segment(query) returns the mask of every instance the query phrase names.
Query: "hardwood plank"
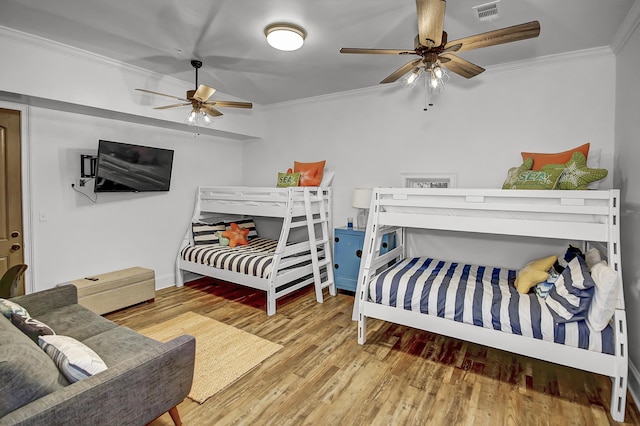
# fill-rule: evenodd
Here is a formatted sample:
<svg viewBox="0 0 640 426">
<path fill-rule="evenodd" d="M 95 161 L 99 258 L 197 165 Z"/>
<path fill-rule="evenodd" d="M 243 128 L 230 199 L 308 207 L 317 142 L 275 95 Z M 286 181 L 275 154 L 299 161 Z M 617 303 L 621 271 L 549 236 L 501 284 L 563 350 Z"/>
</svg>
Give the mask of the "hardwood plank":
<svg viewBox="0 0 640 426">
<path fill-rule="evenodd" d="M 609 378 L 377 320 L 368 321 L 368 343 L 363 346 L 357 344 L 357 326 L 351 319 L 353 296 L 343 293 L 333 297 L 325 293 L 325 303 L 317 304 L 312 289 L 304 289 L 279 300 L 276 316 L 268 317 L 265 313 L 266 299 L 263 292 L 205 278 L 178 288 L 159 290 L 154 303 L 145 303 L 106 315 L 109 319 L 136 330 L 191 310 L 285 346 L 281 350 L 236 382 L 201 405 L 187 399 L 177 406 L 184 425 L 276 424 L 281 425 L 320 424 L 413 425 L 436 424 L 496 425 L 501 424 L 549 425 L 560 424 L 613 424 L 609 411 L 611 384 Z M 640 414 L 628 394 L 625 424 L 640 424 Z M 156 426 L 173 424 L 168 413 L 150 424 Z"/>
</svg>

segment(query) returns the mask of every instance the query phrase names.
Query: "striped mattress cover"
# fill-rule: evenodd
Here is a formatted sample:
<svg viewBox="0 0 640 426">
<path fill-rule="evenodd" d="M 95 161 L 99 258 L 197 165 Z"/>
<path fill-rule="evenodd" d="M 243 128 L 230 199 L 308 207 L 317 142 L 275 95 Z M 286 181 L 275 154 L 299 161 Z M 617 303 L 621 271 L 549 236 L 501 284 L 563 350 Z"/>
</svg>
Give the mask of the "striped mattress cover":
<svg viewBox="0 0 640 426">
<path fill-rule="evenodd" d="M 516 270 L 472 265 L 422 257 L 405 259 L 371 279 L 369 286 L 369 297 L 372 302 L 437 316 L 461 322 L 598 352 L 613 354 L 613 330 L 609 324 L 602 332 L 595 331 L 585 320 L 561 324 L 555 323 L 543 299 L 533 292 L 525 295 L 518 293 L 513 284 L 516 277 Z"/>
<path fill-rule="evenodd" d="M 220 269 L 223 269 L 267 279 L 272 269 L 272 263 L 278 241 L 257 237 L 250 240 L 248 245 L 234 247 L 215 245 L 198 245 L 185 247 L 181 252 L 181 258 L 187 261 L 202 264 Z"/>
</svg>

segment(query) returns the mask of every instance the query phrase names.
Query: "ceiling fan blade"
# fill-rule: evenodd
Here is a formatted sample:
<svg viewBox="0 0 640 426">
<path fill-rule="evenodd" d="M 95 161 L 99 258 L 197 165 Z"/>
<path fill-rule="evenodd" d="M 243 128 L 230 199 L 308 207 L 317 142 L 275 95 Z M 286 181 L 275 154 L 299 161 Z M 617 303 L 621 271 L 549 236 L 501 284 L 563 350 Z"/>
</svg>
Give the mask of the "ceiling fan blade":
<svg viewBox="0 0 640 426">
<path fill-rule="evenodd" d="M 166 109 L 191 105 L 191 103 L 179 103 L 181 104 L 175 104 L 163 106 L 153 108 L 155 109 Z"/>
<path fill-rule="evenodd" d="M 459 51 L 462 46 L 462 44 L 458 43 L 459 44 L 454 44 L 444 49 L 443 49 L 441 53 L 451 53 Z"/>
<path fill-rule="evenodd" d="M 397 81 L 401 77 L 408 72 L 419 65 L 423 59 L 418 59 L 409 62 L 404 65 L 398 69 L 381 81 L 381 84 L 389 83 Z"/>
<path fill-rule="evenodd" d="M 421 45 L 431 48 L 442 44 L 442 36 L 446 6 L 446 2 L 443 0 L 416 0 L 419 41 Z"/>
<path fill-rule="evenodd" d="M 540 25 L 538 21 L 533 21 L 527 23 L 521 24 L 492 31 L 452 41 L 445 45 L 445 49 L 453 46 L 457 44 L 463 44 L 456 52 L 460 52 L 501 44 L 538 37 L 540 30 Z"/>
<path fill-rule="evenodd" d="M 149 90 L 136 88 L 135 90 L 152 94 L 168 97 L 179 100 L 184 101 L 188 101 L 188 99 L 186 99 L 179 97 L 174 96 L 161 93 L 152 91 Z"/>
<path fill-rule="evenodd" d="M 252 107 L 252 103 L 248 102 L 225 101 L 214 100 L 206 103 L 205 104 L 205 105 L 210 106 L 225 107 L 240 108 L 251 109 Z"/>
<path fill-rule="evenodd" d="M 213 94 L 213 93 L 217 90 L 213 88 L 206 85 L 200 84 L 193 96 L 194 99 L 200 102 L 206 102 Z"/>
<path fill-rule="evenodd" d="M 221 112 L 209 105 L 202 105 L 201 108 L 202 109 L 208 114 L 214 117 L 222 116 L 224 114 Z"/>
<path fill-rule="evenodd" d="M 441 58 L 448 59 L 448 61 L 441 60 L 442 65 L 459 75 L 468 79 L 473 77 L 485 71 L 485 69 L 453 54 L 449 53 L 450 54 L 443 54 Z"/>
<path fill-rule="evenodd" d="M 395 54 L 399 55 L 410 54 L 417 54 L 415 50 L 390 49 L 379 49 L 357 48 L 341 48 L 339 53 L 360 54 Z"/>
</svg>

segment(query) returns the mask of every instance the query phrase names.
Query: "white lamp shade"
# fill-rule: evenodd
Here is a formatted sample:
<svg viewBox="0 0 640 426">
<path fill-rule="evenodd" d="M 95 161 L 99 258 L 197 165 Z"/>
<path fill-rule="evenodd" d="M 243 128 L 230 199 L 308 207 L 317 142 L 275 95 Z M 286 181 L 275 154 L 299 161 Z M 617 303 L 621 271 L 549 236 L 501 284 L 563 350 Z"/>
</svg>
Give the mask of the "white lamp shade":
<svg viewBox="0 0 640 426">
<path fill-rule="evenodd" d="M 356 208 L 366 209 L 370 208 L 371 199 L 372 195 L 372 188 L 355 188 L 353 194 L 353 199 L 352 206 Z"/>
</svg>

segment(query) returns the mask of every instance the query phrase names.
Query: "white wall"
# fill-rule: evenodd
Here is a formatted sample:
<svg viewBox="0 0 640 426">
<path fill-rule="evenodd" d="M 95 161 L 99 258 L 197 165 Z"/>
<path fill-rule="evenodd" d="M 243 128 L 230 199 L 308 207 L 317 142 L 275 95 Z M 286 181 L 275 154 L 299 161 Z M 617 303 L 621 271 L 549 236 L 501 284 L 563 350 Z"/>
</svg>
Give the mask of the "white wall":
<svg viewBox="0 0 640 426">
<path fill-rule="evenodd" d="M 615 153 L 615 187 L 621 188 L 622 231 L 621 240 L 621 249 L 627 320 L 628 326 L 630 366 L 632 374 L 629 383 L 637 401 L 640 394 L 640 338 L 640 272 L 640 213 L 640 169 L 637 162 L 640 158 L 640 86 L 638 82 L 638 69 L 640 69 L 640 29 L 636 28 L 617 56 L 616 122 Z"/>
<path fill-rule="evenodd" d="M 602 150 L 601 166 L 612 171 L 614 130 L 615 78 L 600 79 L 601 75 L 610 75 L 616 61 L 611 51 L 602 49 L 554 58 L 544 58 L 518 67 L 508 66 L 490 70 L 472 80 L 452 79 L 442 94 L 434 98 L 435 106 L 424 112 L 424 90 L 407 91 L 396 84 L 284 104 L 265 108 L 265 135 L 263 141 L 246 143 L 244 154 L 245 183 L 250 185 L 276 181 L 276 173 L 293 166 L 293 161 L 327 160 L 327 168 L 337 171 L 334 182 L 334 225 L 345 226 L 347 216 L 355 216 L 357 211 L 350 206 L 354 187 L 400 186 L 402 172 L 457 172 L 459 187 L 501 187 L 508 169 L 521 163 L 520 151 L 559 152 L 591 141 L 593 150 Z M 610 188 L 612 180 L 609 176 L 602 186 Z M 494 256 L 492 264 L 500 264 Z M 540 248 L 540 254 L 550 255 Z"/>
<path fill-rule="evenodd" d="M 187 112 L 181 109 L 164 112 L 151 108 L 163 102 L 133 90 L 138 87 L 179 95 L 189 88 L 189 84 L 62 45 L 0 27 L 0 50 L 4 55 L 0 70 L 0 92 L 24 95 L 16 100 L 37 105 L 25 108 L 28 130 L 24 136 L 30 150 L 24 170 L 28 184 L 24 196 L 31 210 L 26 212 L 26 226 L 31 225 L 32 246 L 25 240 L 25 249 L 31 256 L 27 277 L 28 291 L 39 291 L 65 281 L 138 265 L 155 270 L 157 288 L 173 285 L 176 254 L 192 213 L 197 185 L 236 185 L 242 183 L 242 142 L 210 134 L 197 136 L 192 132 L 141 124 L 150 118 L 163 121 L 162 125 L 182 122 Z M 80 174 L 80 154 L 96 153 L 99 139 L 168 148 L 175 150 L 171 187 L 168 193 L 100 194 L 96 203 L 70 188 L 71 184 Z M 243 111 L 237 114 L 229 113 L 215 123 L 218 134 L 236 138 L 259 137 L 262 131 L 261 112 Z M 125 115 L 126 121 L 112 119 Z"/>
<path fill-rule="evenodd" d="M 193 209 L 197 184 L 232 185 L 241 183 L 240 168 L 241 145 L 236 141 L 228 141 L 176 131 L 77 114 L 31 107 L 30 122 L 33 228 L 34 291 L 49 288 L 60 282 L 134 266 L 142 266 L 155 270 L 158 289 L 174 284 L 174 267 L 177 250 L 187 228 Z M 95 202 L 70 188 L 71 182 L 80 176 L 80 154 L 96 154 L 99 139 L 160 147 L 175 150 L 170 191 L 154 193 L 99 193 Z M 97 196 L 89 188 L 88 195 L 93 198 Z M 225 153 L 225 161 L 219 158 L 220 151 Z M 40 213 L 45 215 L 47 221 L 40 221 Z"/>
</svg>

